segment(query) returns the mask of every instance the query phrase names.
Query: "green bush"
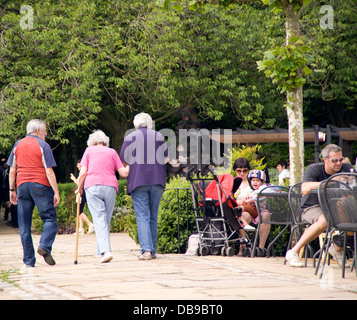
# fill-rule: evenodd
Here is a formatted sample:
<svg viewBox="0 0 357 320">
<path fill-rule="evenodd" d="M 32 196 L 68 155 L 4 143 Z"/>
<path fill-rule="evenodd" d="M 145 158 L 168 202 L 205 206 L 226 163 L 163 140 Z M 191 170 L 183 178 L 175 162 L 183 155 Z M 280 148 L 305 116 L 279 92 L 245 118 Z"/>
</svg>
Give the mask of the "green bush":
<svg viewBox="0 0 357 320">
<path fill-rule="evenodd" d="M 180 251 L 181 253 L 186 251 L 188 238 L 196 227 L 191 192 L 188 188 L 190 187 L 190 183 L 184 178 L 172 178 L 166 187 L 160 206 L 158 220 L 158 235 L 157 250 L 161 253 L 178 253 L 178 245 L 179 239 L 178 234 L 180 237 Z M 180 214 L 178 220 L 178 208 Z M 178 231 L 178 225 L 179 227 L 179 234 Z"/>
<path fill-rule="evenodd" d="M 111 222 L 111 232 L 121 232 L 123 231 L 128 233 L 130 237 L 132 237 L 138 243 L 137 235 L 136 220 L 132 202 L 131 197 L 127 195 L 126 188 L 126 180 L 119 180 L 119 184 L 115 207 L 113 212 L 113 216 Z"/>
<path fill-rule="evenodd" d="M 265 166 L 263 163 L 263 158 L 258 157 L 258 153 L 260 153 L 261 145 L 256 144 L 258 145 L 252 146 L 245 146 L 243 145 L 239 148 L 235 148 L 234 146 L 231 152 L 232 160 L 232 168 L 230 173 L 235 177 L 235 173 L 233 169 L 233 166 L 235 162 L 238 158 L 242 157 L 246 158 L 249 162 L 252 171 L 253 170 L 264 170 Z"/>
<path fill-rule="evenodd" d="M 189 236 L 195 228 L 195 219 L 193 209 L 191 191 L 185 189 L 190 187 L 189 182 L 183 178 L 172 178 L 166 186 L 160 205 L 158 217 L 158 232 L 157 251 L 160 253 L 178 253 L 178 198 L 179 200 L 179 204 L 180 216 L 179 220 L 180 240 L 180 252 L 185 252 L 187 245 L 187 240 Z M 118 206 L 115 216 L 116 220 L 119 216 L 124 229 L 135 242 L 138 243 L 138 238 L 135 214 L 132 206 L 131 197 L 125 196 L 125 206 Z M 187 210 L 188 212 L 188 221 L 187 218 Z M 182 188 L 180 189 L 173 189 L 175 188 Z"/>
</svg>

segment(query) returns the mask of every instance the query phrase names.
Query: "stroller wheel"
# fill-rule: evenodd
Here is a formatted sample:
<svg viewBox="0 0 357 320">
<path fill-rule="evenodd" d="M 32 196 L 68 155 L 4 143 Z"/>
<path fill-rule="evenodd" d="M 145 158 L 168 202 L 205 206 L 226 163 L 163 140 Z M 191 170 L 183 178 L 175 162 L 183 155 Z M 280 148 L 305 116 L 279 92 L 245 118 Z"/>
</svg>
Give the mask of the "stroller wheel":
<svg viewBox="0 0 357 320">
<path fill-rule="evenodd" d="M 231 256 L 230 257 L 234 255 L 234 249 L 231 247 L 227 247 L 229 248 L 225 248 L 225 252 L 227 256 Z"/>
<path fill-rule="evenodd" d="M 207 247 L 201 247 L 200 250 L 200 255 L 205 256 L 209 254 L 209 248 Z"/>
<path fill-rule="evenodd" d="M 202 255 L 200 253 L 200 247 L 197 247 L 196 250 L 196 252 L 195 252 L 197 256 L 198 256 Z"/>
<path fill-rule="evenodd" d="M 224 256 L 228 255 L 226 253 L 226 248 L 224 247 L 222 247 L 221 251 L 221 255 Z"/>
</svg>

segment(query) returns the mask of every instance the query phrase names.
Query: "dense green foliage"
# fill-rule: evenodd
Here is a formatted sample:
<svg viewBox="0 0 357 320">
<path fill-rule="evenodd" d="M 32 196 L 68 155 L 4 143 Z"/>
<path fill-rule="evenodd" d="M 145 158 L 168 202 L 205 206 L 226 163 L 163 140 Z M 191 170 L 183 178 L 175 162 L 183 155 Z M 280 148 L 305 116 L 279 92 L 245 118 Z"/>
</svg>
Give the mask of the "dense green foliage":
<svg viewBox="0 0 357 320">
<path fill-rule="evenodd" d="M 25 134 L 24 126 L 29 118 L 40 117 L 49 122 L 49 137 L 51 146 L 61 148 L 57 155 L 67 155 L 59 164 L 72 167 L 83 152 L 83 140 L 87 138 L 89 129 L 100 127 L 111 137 L 112 145 L 118 150 L 126 130 L 132 127 L 132 116 L 139 111 L 147 111 L 153 115 L 159 128 L 175 127 L 182 114 L 196 114 L 201 126 L 210 128 L 259 127 L 287 126 L 286 111 L 282 108 L 285 98 L 264 74 L 258 70 L 256 62 L 264 59 L 264 53 L 271 48 L 282 48 L 285 41 L 283 12 L 274 13 L 270 9 L 282 1 L 268 1 L 270 8 L 259 1 L 249 4 L 237 4 L 224 7 L 205 5 L 204 10 L 162 10 L 162 2 L 132 0 L 86 1 L 72 0 L 64 2 L 53 0 L 27 1 L 33 9 L 33 29 L 26 29 L 20 24 L 26 13 L 20 13 L 22 2 L 18 0 L 9 0 L 0 4 L 0 138 L 0 152 L 7 154 L 15 140 Z M 354 0 L 333 2 L 334 25 L 332 30 L 320 28 L 321 2 L 305 2 L 300 12 L 301 33 L 309 49 L 308 68 L 313 71 L 306 77 L 304 88 L 304 122 L 306 126 L 332 124 L 343 128 L 357 122 L 356 99 L 357 89 L 356 76 L 357 10 Z M 290 63 L 278 66 L 280 77 Z M 68 147 L 58 146 L 58 143 L 69 143 Z M 69 178 L 59 177 L 63 181 Z"/>
<path fill-rule="evenodd" d="M 157 250 L 161 253 L 177 253 L 179 247 L 181 254 L 185 252 L 187 248 L 188 238 L 194 231 L 196 229 L 192 198 L 189 182 L 183 178 L 173 178 L 167 185 L 160 204 L 158 223 L 158 237 Z"/>
<path fill-rule="evenodd" d="M 264 60 L 257 62 L 259 70 L 264 70 L 266 76 L 272 79 L 272 82 L 277 84 L 282 93 L 295 89 L 297 87 L 302 87 L 306 82 L 306 78 L 299 74 L 299 69 L 302 69 L 305 76 L 310 74 L 312 71 L 307 66 L 309 60 L 307 54 L 310 50 L 309 46 L 305 45 L 302 39 L 294 36 L 290 38 L 291 43 L 286 46 L 278 46 L 264 53 Z M 310 61 L 311 63 L 311 56 Z"/>
<path fill-rule="evenodd" d="M 218 120 L 233 115 L 246 126 L 272 126 L 276 121 L 277 95 L 268 80 L 260 76 L 255 63 L 267 45 L 265 22 L 270 13 L 266 10 L 257 10 L 248 6 L 237 6 L 227 11 L 214 7 L 208 7 L 202 15 L 185 9 L 179 13 L 163 10 L 150 1 L 80 1 L 72 0 L 65 3 L 52 0 L 28 1 L 34 10 L 33 29 L 22 29 L 19 22 L 23 16 L 19 13 L 20 1 L 10 1 L 3 13 L 0 61 L 1 125 L 0 134 L 2 147 L 9 148 L 16 139 L 23 135 L 25 122 L 30 118 L 37 117 L 45 119 L 50 125 L 50 138 L 69 144 L 75 132 L 86 126 L 92 127 L 96 122 L 111 134 L 114 146 L 119 146 L 126 130 L 130 128 L 133 115 L 139 111 L 145 110 L 155 114 L 155 118 L 173 114 L 185 107 L 193 108 L 203 118 Z M 273 34 L 280 28 L 271 28 L 269 33 Z M 271 94 L 262 95 L 262 88 Z M 281 21 L 276 21 L 275 26 L 281 25 Z"/>
</svg>

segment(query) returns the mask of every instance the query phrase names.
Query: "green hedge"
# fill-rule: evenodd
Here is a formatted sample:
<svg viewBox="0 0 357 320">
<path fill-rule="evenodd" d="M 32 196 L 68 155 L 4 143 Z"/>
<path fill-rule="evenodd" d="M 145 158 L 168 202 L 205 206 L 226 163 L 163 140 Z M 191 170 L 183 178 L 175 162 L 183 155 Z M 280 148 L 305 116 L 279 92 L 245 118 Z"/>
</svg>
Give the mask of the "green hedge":
<svg viewBox="0 0 357 320">
<path fill-rule="evenodd" d="M 167 185 L 160 204 L 158 220 L 158 234 L 157 251 L 161 253 L 179 253 L 178 249 L 179 237 L 180 235 L 180 252 L 183 253 L 187 250 L 187 242 L 188 238 L 196 227 L 192 201 L 191 190 L 186 190 L 190 185 L 188 181 L 184 178 L 173 178 Z M 179 218 L 179 236 L 178 235 L 178 208 L 180 213 Z M 188 212 L 188 218 L 187 215 L 187 210 Z"/>
</svg>

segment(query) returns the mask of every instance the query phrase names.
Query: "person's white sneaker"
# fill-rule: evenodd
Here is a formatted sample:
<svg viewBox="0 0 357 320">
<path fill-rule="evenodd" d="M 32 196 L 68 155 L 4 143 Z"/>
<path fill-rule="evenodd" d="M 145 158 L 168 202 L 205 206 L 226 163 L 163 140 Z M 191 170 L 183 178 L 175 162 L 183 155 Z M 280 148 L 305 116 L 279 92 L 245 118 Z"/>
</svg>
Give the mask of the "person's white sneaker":
<svg viewBox="0 0 357 320">
<path fill-rule="evenodd" d="M 113 258 L 112 253 L 108 251 L 107 250 L 103 256 L 100 261 L 100 263 L 105 263 L 111 261 Z"/>
<path fill-rule="evenodd" d="M 256 228 L 250 225 L 246 225 L 245 227 L 244 225 L 244 230 L 247 231 L 255 231 L 256 229 Z"/>
<path fill-rule="evenodd" d="M 333 258 L 333 260 L 337 262 L 340 267 L 342 267 L 343 255 L 343 253 L 342 252 L 338 252 L 335 250 L 333 245 L 331 245 L 329 249 L 329 253 Z M 349 267 L 349 265 L 346 258 L 345 259 L 345 267 Z"/>
<path fill-rule="evenodd" d="M 88 233 L 93 233 L 95 231 L 94 226 L 94 224 L 91 224 L 89 227 Z"/>
<path fill-rule="evenodd" d="M 287 261 L 288 261 L 290 266 L 295 267 L 303 267 L 304 265 L 302 261 L 300 259 L 298 253 L 291 251 L 293 250 L 288 250 L 285 257 Z"/>
<path fill-rule="evenodd" d="M 147 251 L 143 253 L 137 258 L 140 260 L 150 260 L 154 257 L 152 256 L 150 251 Z"/>
<path fill-rule="evenodd" d="M 82 236 L 83 234 L 84 236 L 84 232 L 85 233 L 83 228 L 79 228 L 78 233 L 78 234 Z M 76 235 L 76 232 L 73 234 Z"/>
</svg>

